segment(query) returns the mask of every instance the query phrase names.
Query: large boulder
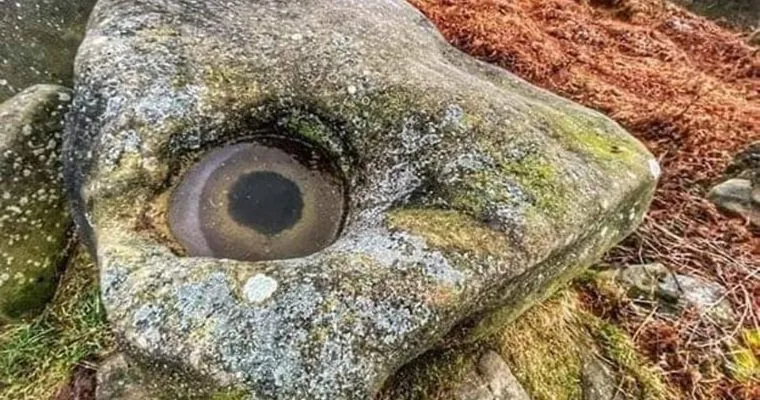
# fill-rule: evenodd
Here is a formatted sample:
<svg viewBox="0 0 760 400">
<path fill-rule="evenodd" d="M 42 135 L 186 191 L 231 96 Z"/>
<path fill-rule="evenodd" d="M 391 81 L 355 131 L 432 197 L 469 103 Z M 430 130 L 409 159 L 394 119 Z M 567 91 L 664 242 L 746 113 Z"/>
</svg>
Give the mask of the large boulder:
<svg viewBox="0 0 760 400">
<path fill-rule="evenodd" d="M 96 0 L 35 0 L 13 1 L 0 1 L 0 103 L 27 87 L 40 82 L 49 82 L 69 86 L 72 82 L 74 57 L 78 46 L 84 34 L 88 16 Z"/>
<path fill-rule="evenodd" d="M 57 281 L 57 269 L 64 259 L 71 225 L 67 205 L 64 197 L 60 156 L 64 115 L 71 100 L 71 90 L 53 85 L 38 85 L 27 89 L 0 105 L 0 229 L 3 239 L 0 243 L 0 321 L 11 319 L 34 313 L 41 310 L 54 293 Z"/>
<path fill-rule="evenodd" d="M 100 265 L 103 300 L 114 330 L 131 357 L 157 369 L 184 374 L 189 381 L 241 389 L 260 398 L 299 399 L 369 398 L 397 368 L 438 343 L 456 326 L 462 341 L 487 335 L 495 321 L 507 321 L 600 256 L 637 226 L 648 206 L 660 168 L 647 150 L 609 118 L 534 87 L 500 69 L 470 58 L 448 45 L 420 13 L 403 1 L 207 1 L 173 0 L 158 2 L 103 0 L 96 5 L 76 63 L 77 83 L 66 143 L 66 180 L 79 224 Z M 227 203 L 232 197 L 199 201 L 226 181 L 217 169 L 263 168 L 278 157 L 276 150 L 259 146 L 274 135 L 306 143 L 328 154 L 345 183 L 346 214 L 334 243 L 305 255 L 252 262 L 222 256 L 236 235 L 254 235 L 246 224 L 264 223 Z M 290 202 L 306 209 L 293 220 L 321 218 L 320 212 L 337 209 L 338 199 L 315 208 L 296 195 Z M 221 228 L 197 212 L 235 220 Z M 242 212 L 240 220 L 225 215 L 225 210 Z M 212 163 L 251 151 L 229 163 Z M 277 174 L 254 176 L 274 182 Z M 278 186 L 282 195 L 299 191 Z M 274 193 L 260 190 L 244 198 Z M 295 247 L 314 243 L 295 240 Z M 307 165 L 313 159 L 293 157 Z"/>
</svg>

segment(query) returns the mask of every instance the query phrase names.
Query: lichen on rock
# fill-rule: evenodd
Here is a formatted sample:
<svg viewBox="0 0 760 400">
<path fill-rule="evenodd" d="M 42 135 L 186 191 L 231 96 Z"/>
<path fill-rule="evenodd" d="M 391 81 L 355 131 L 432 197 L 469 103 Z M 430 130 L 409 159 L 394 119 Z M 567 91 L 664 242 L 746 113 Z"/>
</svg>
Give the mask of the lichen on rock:
<svg viewBox="0 0 760 400">
<path fill-rule="evenodd" d="M 65 257 L 69 239 L 70 219 L 66 201 L 64 196 L 60 156 L 63 127 L 63 117 L 71 100 L 71 90 L 53 85 L 37 85 L 23 91 L 0 105 L 0 230 L 3 234 L 0 244 L 0 320 L 15 318 L 39 312 L 55 292 L 58 269 Z"/>
<path fill-rule="evenodd" d="M 122 7 L 119 0 L 99 1 L 76 63 L 77 84 L 66 144 L 66 179 L 78 222 L 92 252 L 98 255 L 104 303 L 115 332 L 133 357 L 143 362 L 170 365 L 182 376 L 201 377 L 221 387 L 238 387 L 259 398 L 370 398 L 399 367 L 444 340 L 454 327 L 468 325 L 471 338 L 487 336 L 492 322 L 509 320 L 579 271 L 635 228 L 646 210 L 657 178 L 656 162 L 642 145 L 606 117 L 532 86 L 498 68 L 477 61 L 449 47 L 421 14 L 403 1 L 359 2 L 346 0 L 301 2 L 198 1 L 180 0 Z M 266 135 L 287 136 L 321 147 L 333 157 L 346 183 L 348 208 L 340 237 L 326 248 L 304 257 L 256 262 L 186 256 L 162 227 L 168 197 L 185 171 L 213 148 Z"/>
</svg>

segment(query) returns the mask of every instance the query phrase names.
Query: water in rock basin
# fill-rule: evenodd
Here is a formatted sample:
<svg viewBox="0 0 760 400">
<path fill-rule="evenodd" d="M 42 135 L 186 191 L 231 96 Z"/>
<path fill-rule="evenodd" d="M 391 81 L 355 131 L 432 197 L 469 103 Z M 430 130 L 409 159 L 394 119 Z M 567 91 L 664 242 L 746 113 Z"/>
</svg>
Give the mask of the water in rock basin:
<svg viewBox="0 0 760 400">
<path fill-rule="evenodd" d="M 70 86 L 72 82 L 74 60 L 77 48 L 83 37 L 89 13 L 97 0 L 0 0 L 0 103 L 29 86 L 40 83 L 54 83 Z"/>
<path fill-rule="evenodd" d="M 344 185 L 328 156 L 307 144 L 289 139 L 269 137 L 252 142 L 234 144 L 213 150 L 206 155 L 185 174 L 172 196 L 169 212 L 169 225 L 176 238 L 191 256 L 210 256 L 250 261 L 299 257 L 313 253 L 329 245 L 338 235 L 344 215 Z"/>
</svg>

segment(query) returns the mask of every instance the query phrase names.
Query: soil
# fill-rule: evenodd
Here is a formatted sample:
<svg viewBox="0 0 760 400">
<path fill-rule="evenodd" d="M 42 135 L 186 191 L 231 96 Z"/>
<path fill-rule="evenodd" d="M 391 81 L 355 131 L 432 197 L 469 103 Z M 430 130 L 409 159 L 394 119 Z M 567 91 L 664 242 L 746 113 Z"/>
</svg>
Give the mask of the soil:
<svg viewBox="0 0 760 400">
<path fill-rule="evenodd" d="M 79 365 L 73 371 L 69 381 L 57 391 L 52 400 L 95 400 L 96 386 L 96 370 L 90 367 Z"/>
</svg>

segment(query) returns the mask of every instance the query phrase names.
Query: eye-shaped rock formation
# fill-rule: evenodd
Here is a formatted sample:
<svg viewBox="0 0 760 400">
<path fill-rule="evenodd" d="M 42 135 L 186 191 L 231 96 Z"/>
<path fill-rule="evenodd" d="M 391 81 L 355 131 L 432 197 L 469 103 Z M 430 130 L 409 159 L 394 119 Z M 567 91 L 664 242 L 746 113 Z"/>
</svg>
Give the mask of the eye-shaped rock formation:
<svg viewBox="0 0 760 400">
<path fill-rule="evenodd" d="M 66 144 L 66 177 L 78 221 L 101 268 L 102 296 L 113 328 L 131 355 L 149 365 L 163 365 L 192 381 L 241 390 L 258 398 L 299 399 L 368 399 L 397 368 L 440 341 L 457 325 L 464 339 L 486 334 L 492 321 L 512 318 L 558 283 L 568 279 L 631 231 L 646 211 L 658 174 L 657 163 L 643 147 L 610 119 L 532 86 L 506 72 L 473 59 L 450 47 L 420 13 L 401 0 L 366 1 L 102 0 L 96 6 L 76 63 L 77 84 Z M 191 256 L 170 230 L 167 214 L 184 203 L 173 194 L 195 167 L 216 150 L 274 135 L 302 141 L 329 154 L 346 186 L 343 226 L 333 243 L 307 256 L 255 262 Z M 225 235 L 239 228 L 231 225 L 212 234 Z"/>
</svg>

